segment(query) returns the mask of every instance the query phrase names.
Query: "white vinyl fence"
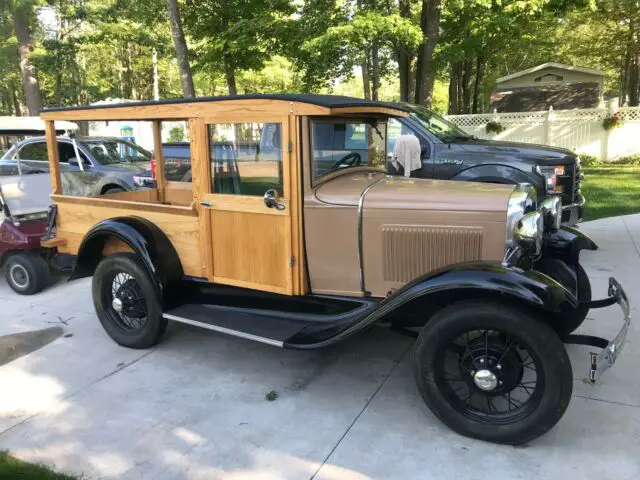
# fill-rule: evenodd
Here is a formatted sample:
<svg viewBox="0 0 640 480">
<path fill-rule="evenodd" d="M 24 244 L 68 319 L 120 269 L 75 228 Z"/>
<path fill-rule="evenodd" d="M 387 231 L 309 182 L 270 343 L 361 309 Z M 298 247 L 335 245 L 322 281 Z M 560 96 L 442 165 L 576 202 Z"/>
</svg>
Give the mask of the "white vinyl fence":
<svg viewBox="0 0 640 480">
<path fill-rule="evenodd" d="M 555 110 L 530 112 L 459 115 L 451 115 L 446 118 L 468 133 L 484 139 L 489 139 L 540 144 L 562 147 L 581 153 L 585 153 L 606 161 L 623 156 L 640 153 L 640 107 L 622 107 L 615 109 L 597 109 Z M 608 131 L 603 128 L 603 119 L 615 113 L 622 120 L 622 126 Z M 486 124 L 491 121 L 500 123 L 506 129 L 499 134 L 486 133 Z"/>
</svg>

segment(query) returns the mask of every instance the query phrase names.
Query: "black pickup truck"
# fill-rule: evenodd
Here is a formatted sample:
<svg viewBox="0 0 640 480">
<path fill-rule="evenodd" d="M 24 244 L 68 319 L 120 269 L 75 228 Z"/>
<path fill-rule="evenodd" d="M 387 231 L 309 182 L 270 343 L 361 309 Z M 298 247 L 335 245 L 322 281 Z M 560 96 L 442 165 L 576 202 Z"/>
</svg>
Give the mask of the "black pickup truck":
<svg viewBox="0 0 640 480">
<path fill-rule="evenodd" d="M 461 129 L 424 107 L 409 105 L 412 113 L 407 117 L 390 119 L 388 126 L 388 144 L 389 160 L 396 140 L 401 134 L 412 134 L 418 137 L 421 145 L 422 168 L 411 172 L 411 177 L 512 184 L 529 183 L 536 187 L 538 202 L 551 195 L 561 195 L 563 207 L 562 223 L 566 225 L 575 225 L 583 219 L 585 201 L 580 190 L 583 177 L 577 155 L 568 150 L 540 145 L 482 140 L 467 134 Z M 190 147 L 188 142 L 163 144 L 167 178 L 174 181 L 191 181 L 190 160 Z M 351 152 L 361 139 L 362 133 L 349 128 L 349 121 L 325 125 L 330 131 L 315 132 L 324 137 L 317 142 L 329 139 L 330 143 L 326 148 L 333 151 L 343 151 L 348 145 Z M 272 138 L 275 132 L 266 128 L 261 139 L 255 147 L 259 149 L 267 148 L 265 139 Z M 150 174 L 135 178 L 140 186 L 152 186 L 154 182 Z M 404 174 L 392 167 L 392 162 L 388 161 L 388 172 L 393 175 Z M 269 129 L 277 128 L 277 124 L 270 124 Z M 366 157 L 366 151 L 362 151 L 362 158 Z"/>
<path fill-rule="evenodd" d="M 408 117 L 390 120 L 388 128 L 388 151 L 392 152 L 395 141 L 400 134 L 413 134 L 420 140 L 422 155 L 422 169 L 411 172 L 412 177 L 513 184 L 522 183 L 529 183 L 535 186 L 540 201 L 550 195 L 560 195 L 563 203 L 563 224 L 574 225 L 583 219 L 585 201 L 580 189 L 583 178 L 577 154 L 568 150 L 540 145 L 482 140 L 468 134 L 453 124 L 423 107 L 411 105 L 411 113 Z M 397 172 L 389 161 L 390 173 L 397 174 L 403 172 Z"/>
</svg>

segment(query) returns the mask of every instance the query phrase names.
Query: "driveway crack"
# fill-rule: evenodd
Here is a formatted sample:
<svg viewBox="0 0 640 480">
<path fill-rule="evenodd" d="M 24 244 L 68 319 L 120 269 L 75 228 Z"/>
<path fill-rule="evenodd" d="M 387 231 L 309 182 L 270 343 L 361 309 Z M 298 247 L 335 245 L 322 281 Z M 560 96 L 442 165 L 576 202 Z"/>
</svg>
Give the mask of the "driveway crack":
<svg viewBox="0 0 640 480">
<path fill-rule="evenodd" d="M 414 346 L 414 342 L 410 342 L 409 346 L 402 354 L 396 363 L 389 371 L 384 378 L 371 397 L 367 401 L 361 410 L 350 424 L 331 450 L 310 478 L 310 480 L 314 480 L 328 460 L 351 430 L 376 396 L 396 369 L 402 362 L 407 354 Z"/>
</svg>

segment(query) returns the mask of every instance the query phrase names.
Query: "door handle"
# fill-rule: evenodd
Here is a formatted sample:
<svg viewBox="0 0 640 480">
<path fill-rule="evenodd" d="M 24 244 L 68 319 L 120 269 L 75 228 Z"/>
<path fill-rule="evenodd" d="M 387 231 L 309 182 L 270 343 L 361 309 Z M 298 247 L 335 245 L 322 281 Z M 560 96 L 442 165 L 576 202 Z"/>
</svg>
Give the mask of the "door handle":
<svg viewBox="0 0 640 480">
<path fill-rule="evenodd" d="M 213 205 L 208 201 L 204 201 L 200 202 L 200 205 L 203 206 L 208 207 L 212 207 Z"/>
<path fill-rule="evenodd" d="M 275 208 L 278 210 L 283 210 L 287 207 L 285 205 L 278 202 L 279 196 L 276 190 L 270 189 L 265 192 L 263 199 L 265 204 L 269 208 Z"/>
</svg>

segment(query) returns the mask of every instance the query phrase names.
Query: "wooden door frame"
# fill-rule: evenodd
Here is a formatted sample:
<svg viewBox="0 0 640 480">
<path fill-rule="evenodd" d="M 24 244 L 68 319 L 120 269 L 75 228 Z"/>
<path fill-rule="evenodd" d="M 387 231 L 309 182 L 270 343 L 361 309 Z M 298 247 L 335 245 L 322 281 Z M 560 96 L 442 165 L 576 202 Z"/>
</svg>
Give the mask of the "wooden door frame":
<svg viewBox="0 0 640 480">
<path fill-rule="evenodd" d="M 302 190 L 299 140 L 300 130 L 297 116 L 278 113 L 272 114 L 223 114 L 201 118 L 193 118 L 189 120 L 193 175 L 193 194 L 200 221 L 202 270 L 203 278 L 215 283 L 234 284 L 238 286 L 251 288 L 256 287 L 249 282 L 235 281 L 218 277 L 214 274 L 213 235 L 213 228 L 210 209 L 200 203 L 208 199 L 215 201 L 219 210 L 286 216 L 289 220 L 286 246 L 293 260 L 287 281 L 287 286 L 284 293 L 291 295 L 302 295 L 308 292 L 305 274 L 305 261 L 302 228 Z M 242 195 L 216 194 L 212 192 L 211 169 L 209 154 L 209 134 L 208 125 L 218 123 L 277 123 L 281 124 L 283 175 L 283 195 L 280 201 L 286 205 L 286 211 L 264 208 L 262 197 Z"/>
</svg>

